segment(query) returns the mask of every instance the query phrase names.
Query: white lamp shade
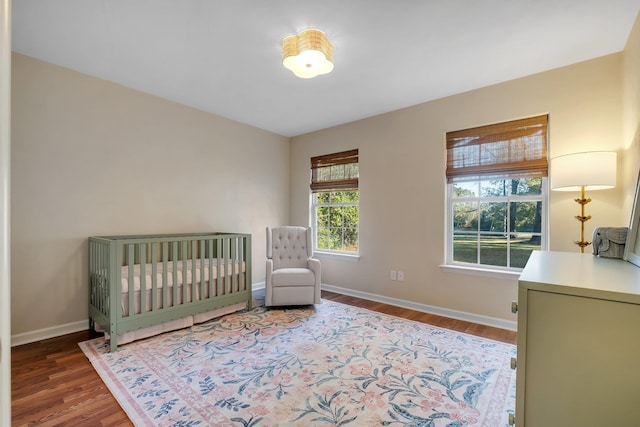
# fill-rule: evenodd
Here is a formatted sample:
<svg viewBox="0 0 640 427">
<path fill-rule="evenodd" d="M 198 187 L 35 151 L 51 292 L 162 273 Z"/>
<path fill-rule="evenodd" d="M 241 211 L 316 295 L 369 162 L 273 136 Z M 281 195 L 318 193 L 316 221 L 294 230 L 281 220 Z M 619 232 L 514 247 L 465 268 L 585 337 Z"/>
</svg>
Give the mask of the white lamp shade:
<svg viewBox="0 0 640 427">
<path fill-rule="evenodd" d="M 596 190 L 609 189 L 615 187 L 616 183 L 616 167 L 617 157 L 616 152 L 594 151 L 564 155 L 551 159 L 550 170 L 550 181 L 552 190 L 559 191 L 580 191 L 582 186 L 587 190 Z"/>
</svg>

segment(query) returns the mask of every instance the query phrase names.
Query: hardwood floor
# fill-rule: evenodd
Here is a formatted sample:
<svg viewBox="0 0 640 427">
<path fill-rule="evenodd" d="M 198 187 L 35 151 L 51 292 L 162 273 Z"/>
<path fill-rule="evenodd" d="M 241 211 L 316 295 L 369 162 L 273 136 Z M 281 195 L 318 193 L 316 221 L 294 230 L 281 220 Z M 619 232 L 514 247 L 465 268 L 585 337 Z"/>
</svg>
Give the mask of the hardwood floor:
<svg viewBox="0 0 640 427">
<path fill-rule="evenodd" d="M 58 426 L 62 425 L 103 426 L 132 426 L 125 414 L 80 349 L 77 344 L 100 335 L 90 331 L 85 331 L 12 348 L 12 426 Z M 322 291 L 322 298 L 361 307 L 380 312 L 512 344 L 516 344 L 516 333 L 514 332 L 442 317 L 330 292 Z"/>
<path fill-rule="evenodd" d="M 61 425 L 116 426 L 132 425 L 125 414 L 80 349 L 76 344 L 100 335 L 88 331 L 84 331 L 12 348 L 12 426 L 57 426 Z"/>
<path fill-rule="evenodd" d="M 322 291 L 322 299 L 331 300 L 345 304 L 352 305 L 387 314 L 437 326 L 486 338 L 515 345 L 516 343 L 516 332 L 449 318 L 403 308 L 386 304 L 344 295 L 325 291 Z"/>
</svg>

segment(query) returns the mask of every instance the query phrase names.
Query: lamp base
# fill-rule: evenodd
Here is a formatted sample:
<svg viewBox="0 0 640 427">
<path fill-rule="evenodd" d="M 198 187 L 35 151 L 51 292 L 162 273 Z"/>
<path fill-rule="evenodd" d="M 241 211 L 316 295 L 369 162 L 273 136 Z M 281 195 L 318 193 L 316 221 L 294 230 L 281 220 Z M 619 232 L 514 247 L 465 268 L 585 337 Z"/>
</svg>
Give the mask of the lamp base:
<svg viewBox="0 0 640 427">
<path fill-rule="evenodd" d="M 578 198 L 574 199 L 574 201 L 583 206 L 592 201 L 592 199 L 590 198 L 586 198 L 585 199 L 584 194 L 582 198 Z"/>
<path fill-rule="evenodd" d="M 581 249 L 582 252 L 584 252 L 584 248 L 590 245 L 591 243 L 592 242 L 580 241 L 574 241 L 574 244 L 578 245 Z"/>
<path fill-rule="evenodd" d="M 583 185 L 581 188 L 581 198 L 574 199 L 581 207 L 581 214 L 574 217 L 580 222 L 581 226 L 581 232 L 580 236 L 581 240 L 579 241 L 574 241 L 574 243 L 580 247 L 581 253 L 584 253 L 584 248 L 590 245 L 591 243 L 584 240 L 584 223 L 592 218 L 591 215 L 585 215 L 585 205 L 593 200 L 590 198 L 585 198 L 585 188 Z"/>
</svg>

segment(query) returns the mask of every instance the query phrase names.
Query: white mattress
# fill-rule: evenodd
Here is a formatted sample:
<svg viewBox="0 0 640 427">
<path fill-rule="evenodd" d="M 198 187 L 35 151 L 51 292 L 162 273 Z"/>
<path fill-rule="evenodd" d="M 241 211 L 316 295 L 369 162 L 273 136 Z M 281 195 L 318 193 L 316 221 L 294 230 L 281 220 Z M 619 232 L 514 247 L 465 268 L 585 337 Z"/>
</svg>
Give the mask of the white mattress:
<svg viewBox="0 0 640 427">
<path fill-rule="evenodd" d="M 201 268 L 201 259 L 196 260 L 195 282 L 199 283 L 202 276 L 207 283 L 210 279 L 216 280 L 218 276 L 218 267 L 214 258 L 211 264 L 208 259 L 204 259 L 204 268 Z M 223 265 L 221 268 L 220 277 L 225 277 L 234 273 L 238 273 L 241 267 L 243 274 L 245 271 L 245 262 L 238 263 L 236 260 L 235 265 L 232 260 L 228 260 L 227 264 L 226 273 Z M 123 266 L 121 269 L 121 285 L 122 293 L 129 293 L 129 266 Z M 141 264 L 136 264 L 133 269 L 134 291 L 140 291 L 141 287 Z M 145 265 L 145 289 L 150 289 L 152 285 L 153 264 L 149 263 Z M 163 287 L 163 274 L 164 268 L 162 262 L 156 264 L 157 272 L 156 277 L 158 289 Z M 178 286 L 183 285 L 183 261 L 178 261 L 176 264 L 177 269 L 176 280 Z M 173 286 L 173 275 L 174 267 L 173 262 L 167 262 L 167 284 L 169 287 Z M 186 283 L 191 285 L 193 272 L 192 265 L 192 260 L 187 260 L 186 267 Z"/>
<path fill-rule="evenodd" d="M 218 275 L 218 268 L 214 261 L 211 267 L 206 259 L 204 263 L 204 268 L 201 268 L 201 262 L 198 258 L 195 267 L 195 291 L 194 293 L 192 261 L 187 259 L 186 282 L 186 302 L 191 302 L 209 298 L 210 278 L 213 284 L 213 296 L 217 295 L 218 289 L 217 279 Z M 157 263 L 156 286 L 155 296 L 157 308 L 169 307 L 183 303 L 183 281 L 182 260 L 176 263 L 177 268 L 176 281 L 176 300 L 174 304 L 174 293 L 173 262 L 167 263 L 167 301 L 164 302 L 163 263 Z M 142 269 L 140 265 L 133 265 L 134 299 L 134 313 L 139 314 L 141 310 L 141 302 L 140 295 L 144 294 L 145 312 L 151 311 L 153 289 L 152 288 L 152 264 L 145 264 L 145 278 L 143 290 L 141 293 L 141 273 Z M 222 265 L 220 276 L 224 283 L 222 294 L 230 293 L 233 285 L 234 291 L 247 289 L 244 275 L 237 276 L 240 270 L 244 273 L 246 267 L 244 262 L 233 264 L 230 259 L 225 270 Z M 121 270 L 121 305 L 123 317 L 129 315 L 129 266 L 123 266 Z M 234 270 L 237 277 L 232 277 Z M 204 280 L 201 284 L 201 276 Z"/>
</svg>

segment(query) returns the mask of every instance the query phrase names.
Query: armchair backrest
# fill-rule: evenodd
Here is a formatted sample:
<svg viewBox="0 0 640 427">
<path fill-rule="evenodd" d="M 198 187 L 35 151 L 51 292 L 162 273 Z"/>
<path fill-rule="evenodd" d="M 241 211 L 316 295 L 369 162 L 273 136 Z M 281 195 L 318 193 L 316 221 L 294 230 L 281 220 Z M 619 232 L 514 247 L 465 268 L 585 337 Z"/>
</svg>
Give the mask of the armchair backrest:
<svg viewBox="0 0 640 427">
<path fill-rule="evenodd" d="M 292 226 L 283 226 L 281 227 L 267 227 L 267 258 L 273 259 L 274 270 L 282 268 L 307 268 L 308 264 L 307 259 L 312 256 L 312 233 L 311 228 Z"/>
</svg>

